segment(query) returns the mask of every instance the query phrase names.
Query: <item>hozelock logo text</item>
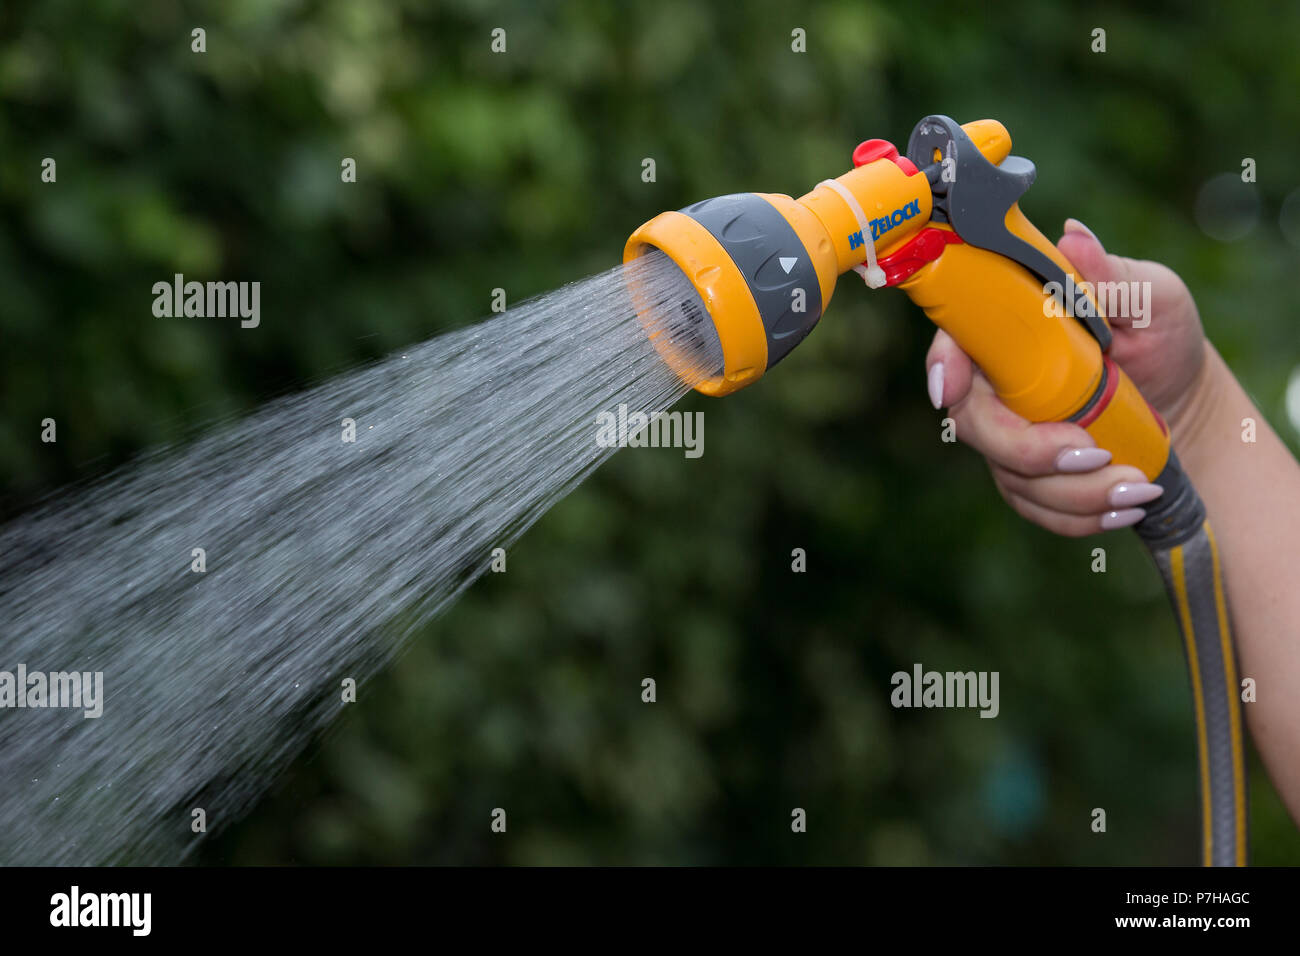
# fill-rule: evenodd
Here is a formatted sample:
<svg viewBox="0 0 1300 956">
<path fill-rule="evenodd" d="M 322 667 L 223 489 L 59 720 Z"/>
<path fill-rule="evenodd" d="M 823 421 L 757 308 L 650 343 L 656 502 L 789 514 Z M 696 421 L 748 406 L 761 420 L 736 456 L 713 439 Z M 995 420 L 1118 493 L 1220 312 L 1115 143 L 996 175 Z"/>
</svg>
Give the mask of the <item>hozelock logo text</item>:
<svg viewBox="0 0 1300 956">
<path fill-rule="evenodd" d="M 910 202 L 899 209 L 895 210 L 888 216 L 873 219 L 869 222 L 873 240 L 877 239 L 882 235 L 903 222 L 909 220 L 919 214 L 919 199 Z M 864 244 L 864 238 L 861 231 L 857 231 L 849 236 L 850 249 L 856 249 Z"/>
<path fill-rule="evenodd" d="M 51 898 L 50 925 L 56 927 L 124 927 L 131 928 L 134 936 L 148 936 L 151 931 L 151 893 L 82 893 L 77 885 L 73 885 L 68 893 L 56 893 Z"/>
<path fill-rule="evenodd" d="M 894 688 L 891 694 L 891 705 L 896 708 L 926 707 L 963 708 L 980 708 L 980 718 L 995 718 L 999 712 L 999 672 L 950 672 L 924 671 L 921 663 L 915 663 L 911 673 L 900 671 L 893 674 L 890 681 Z"/>
</svg>

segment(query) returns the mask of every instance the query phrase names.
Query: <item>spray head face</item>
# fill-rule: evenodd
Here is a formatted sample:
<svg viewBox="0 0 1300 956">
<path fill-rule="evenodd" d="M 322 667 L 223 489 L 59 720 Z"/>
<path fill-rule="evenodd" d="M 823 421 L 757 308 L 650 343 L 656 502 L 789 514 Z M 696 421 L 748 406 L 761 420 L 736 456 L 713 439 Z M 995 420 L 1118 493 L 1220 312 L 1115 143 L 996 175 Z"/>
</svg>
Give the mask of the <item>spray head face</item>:
<svg viewBox="0 0 1300 956">
<path fill-rule="evenodd" d="M 674 261 L 697 292 L 704 311 L 699 320 L 711 324 L 720 344 L 723 362 L 719 373 L 694 386 L 697 390 L 714 397 L 729 394 L 752 383 L 793 349 L 817 323 L 834 282 L 834 273 L 825 282 L 798 232 L 779 204 L 798 205 L 788 197 L 748 193 L 724 196 L 700 202 L 676 212 L 666 212 L 645 223 L 629 238 L 623 256 L 627 263 L 658 249 Z M 683 357 L 667 343 L 655 342 L 672 368 L 679 369 Z M 647 314 L 634 286 L 631 292 L 641 314 Z"/>
</svg>

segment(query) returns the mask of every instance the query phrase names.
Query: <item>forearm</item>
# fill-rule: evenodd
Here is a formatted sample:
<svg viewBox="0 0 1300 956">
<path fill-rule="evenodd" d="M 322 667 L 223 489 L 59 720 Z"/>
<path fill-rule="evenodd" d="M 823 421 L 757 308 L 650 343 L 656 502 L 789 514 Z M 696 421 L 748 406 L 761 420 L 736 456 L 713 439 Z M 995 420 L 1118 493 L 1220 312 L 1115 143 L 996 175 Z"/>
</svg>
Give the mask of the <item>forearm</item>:
<svg viewBox="0 0 1300 956">
<path fill-rule="evenodd" d="M 1188 403 L 1171 423 L 1175 450 L 1203 499 L 1221 552 L 1242 677 L 1255 680 L 1257 700 L 1243 706 L 1258 750 L 1293 817 L 1300 819 L 1300 466 L 1269 425 L 1208 341 L 1206 359 Z M 1249 441 L 1250 419 L 1254 421 L 1254 441 Z"/>
</svg>

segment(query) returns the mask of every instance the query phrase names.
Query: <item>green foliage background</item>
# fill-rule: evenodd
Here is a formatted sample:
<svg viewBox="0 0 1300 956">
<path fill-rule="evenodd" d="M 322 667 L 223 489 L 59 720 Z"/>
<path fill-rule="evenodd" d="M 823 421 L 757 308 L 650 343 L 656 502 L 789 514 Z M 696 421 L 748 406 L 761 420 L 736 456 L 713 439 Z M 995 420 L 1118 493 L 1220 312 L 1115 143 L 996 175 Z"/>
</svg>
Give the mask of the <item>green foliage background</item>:
<svg viewBox="0 0 1300 956">
<path fill-rule="evenodd" d="M 103 471 L 140 449 L 484 315 L 497 285 L 515 302 L 616 263 L 626 234 L 651 215 L 716 194 L 749 190 L 797 193 L 848 168 L 853 145 L 875 135 L 901 143 L 925 113 L 1001 119 L 1040 172 L 1023 208 L 1053 237 L 1068 214 L 1086 221 L 1112 250 L 1168 262 L 1192 287 L 1211 335 L 1269 418 L 1294 442 L 1282 400 L 1296 358 L 1296 251 L 1278 228 L 1282 200 L 1296 188 L 1300 11 L 1294 4 L 1046 4 L 694 2 L 580 3 L 43 0 L 0 8 L 0 489 L 7 514 L 62 483 Z M 690 396 L 686 409 L 707 411 L 703 459 L 664 449 L 623 452 L 533 529 L 509 555 L 509 573 L 482 580 L 296 762 L 254 814 L 227 827 L 200 855 L 208 863 L 1192 863 L 1197 812 L 1191 707 L 1176 631 L 1154 571 L 1132 535 L 1065 541 L 1027 525 L 1001 504 L 978 457 L 943 442 L 925 395 L 922 360 L 931 330 L 903 296 L 844 282 L 817 332 L 761 384 L 723 402 Z M 930 669 L 1000 671 L 1002 715 L 891 709 L 889 675 L 918 661 Z M 262 325 L 153 318 L 151 285 L 172 275 L 262 281 Z M 1192 216 L 1199 187 L 1255 157 L 1262 216 L 1249 236 L 1227 244 L 1206 237 Z M 1251 810 L 1257 863 L 1300 861 L 1300 837 L 1258 767 Z M 491 808 L 508 809 L 509 834 L 489 834 Z M 39 443 L 39 420 L 58 419 L 58 444 Z M 1091 548 L 1108 548 L 1109 572 L 1090 574 Z M 339 183 L 342 156 L 357 158 L 358 183 Z M 58 159 L 58 184 L 38 181 L 44 156 Z M 644 676 L 657 678 L 659 703 L 639 702 Z M 791 808 L 808 810 L 808 833 L 790 833 Z M 809 572 L 789 573 L 793 547 L 807 549 Z M 1089 831 L 1092 807 L 1108 810 L 1107 834 Z M 507 29 L 508 53 L 489 52 L 492 28 Z M 207 29 L 207 54 L 189 51 L 194 26 Z M 1090 52 L 1092 28 L 1107 29 L 1107 52 Z M 658 182 L 641 182 L 641 158 L 656 159 Z M 790 51 L 794 27 L 807 30 L 807 54 Z"/>
</svg>

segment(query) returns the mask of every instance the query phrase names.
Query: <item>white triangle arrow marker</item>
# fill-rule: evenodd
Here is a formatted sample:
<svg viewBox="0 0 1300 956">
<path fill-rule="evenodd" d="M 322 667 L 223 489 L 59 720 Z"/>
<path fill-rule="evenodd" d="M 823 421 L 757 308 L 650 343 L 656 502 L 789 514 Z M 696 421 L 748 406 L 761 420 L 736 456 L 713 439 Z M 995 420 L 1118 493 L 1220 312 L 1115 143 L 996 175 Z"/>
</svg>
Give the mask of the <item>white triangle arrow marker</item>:
<svg viewBox="0 0 1300 956">
<path fill-rule="evenodd" d="M 798 257 L 780 257 L 779 262 L 786 274 L 789 274 L 798 261 Z"/>
</svg>

